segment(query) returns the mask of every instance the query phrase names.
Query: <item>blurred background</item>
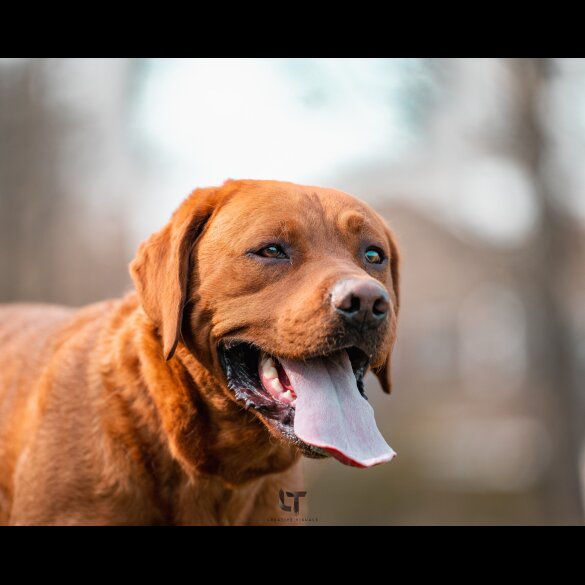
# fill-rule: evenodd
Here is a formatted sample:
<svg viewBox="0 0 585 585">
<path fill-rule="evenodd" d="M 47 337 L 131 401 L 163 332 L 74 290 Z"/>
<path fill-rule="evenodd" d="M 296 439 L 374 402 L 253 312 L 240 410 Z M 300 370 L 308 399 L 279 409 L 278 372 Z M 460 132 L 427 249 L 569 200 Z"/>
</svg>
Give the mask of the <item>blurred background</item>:
<svg viewBox="0 0 585 585">
<path fill-rule="evenodd" d="M 399 455 L 392 463 L 368 470 L 349 469 L 334 461 L 306 462 L 310 516 L 325 524 L 582 524 L 585 475 L 585 60 L 502 59 L 96 60 L 0 60 L 0 302 L 43 301 L 79 305 L 122 294 L 132 286 L 126 269 L 140 241 L 165 223 L 176 206 L 195 187 L 219 184 L 228 178 L 271 178 L 336 187 L 365 199 L 384 215 L 398 236 L 403 253 L 403 299 L 395 357 L 393 395 L 386 397 L 372 377 L 367 388 L 382 432 Z"/>
</svg>

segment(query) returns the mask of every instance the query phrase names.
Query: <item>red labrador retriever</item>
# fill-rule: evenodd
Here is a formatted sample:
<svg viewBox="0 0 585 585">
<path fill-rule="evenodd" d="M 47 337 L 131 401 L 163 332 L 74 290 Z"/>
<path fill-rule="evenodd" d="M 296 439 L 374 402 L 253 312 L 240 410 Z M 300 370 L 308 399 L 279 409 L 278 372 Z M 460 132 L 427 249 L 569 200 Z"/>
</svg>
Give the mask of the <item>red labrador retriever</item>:
<svg viewBox="0 0 585 585">
<path fill-rule="evenodd" d="M 142 244 L 130 268 L 137 290 L 124 298 L 98 303 L 78 310 L 42 305 L 13 305 L 0 308 L 0 522 L 16 524 L 253 524 L 271 522 L 280 515 L 279 489 L 298 489 L 300 455 L 316 458 L 332 456 L 343 463 L 364 468 L 390 460 L 394 453 L 381 436 L 363 390 L 364 373 L 371 367 L 389 393 L 389 357 L 395 340 L 398 305 L 398 253 L 391 231 L 370 207 L 349 195 L 335 190 L 268 181 L 229 181 L 219 188 L 198 189 L 181 204 L 169 223 Z"/>
</svg>

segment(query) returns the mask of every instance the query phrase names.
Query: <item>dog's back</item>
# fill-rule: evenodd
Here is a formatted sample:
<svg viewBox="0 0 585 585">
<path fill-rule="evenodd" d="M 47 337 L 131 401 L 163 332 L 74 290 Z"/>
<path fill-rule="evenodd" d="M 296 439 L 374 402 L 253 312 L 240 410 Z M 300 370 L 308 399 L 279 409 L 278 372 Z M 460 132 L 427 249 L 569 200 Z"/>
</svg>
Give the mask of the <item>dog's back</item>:
<svg viewBox="0 0 585 585">
<path fill-rule="evenodd" d="M 68 369 L 76 368 L 72 361 L 76 352 L 66 351 L 60 356 L 60 349 L 65 346 L 84 345 L 91 346 L 91 338 L 95 338 L 101 321 L 109 312 L 107 308 L 110 303 L 100 303 L 78 310 L 54 305 L 40 304 L 26 304 L 0 305 L 0 525 L 9 521 L 13 501 L 15 482 L 18 468 L 26 457 L 26 448 L 38 435 L 40 416 L 43 412 L 46 399 L 45 390 L 53 386 L 60 388 L 56 377 Z M 81 384 L 76 391 L 81 394 L 85 391 Z M 70 363 L 64 365 L 62 357 Z M 68 390 L 61 385 L 60 391 Z"/>
<path fill-rule="evenodd" d="M 37 304 L 0 305 L 0 523 L 7 523 L 12 498 L 14 470 L 23 447 L 32 430 L 35 417 L 31 415 L 38 405 L 37 393 L 39 376 L 49 357 L 55 334 L 71 317 L 71 310 L 63 307 Z"/>
</svg>

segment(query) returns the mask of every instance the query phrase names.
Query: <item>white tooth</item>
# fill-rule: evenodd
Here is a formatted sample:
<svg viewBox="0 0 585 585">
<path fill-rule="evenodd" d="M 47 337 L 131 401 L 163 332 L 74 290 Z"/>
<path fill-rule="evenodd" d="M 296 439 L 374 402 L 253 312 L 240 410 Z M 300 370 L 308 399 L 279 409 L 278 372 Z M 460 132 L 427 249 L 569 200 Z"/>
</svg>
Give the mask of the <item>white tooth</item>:
<svg viewBox="0 0 585 585">
<path fill-rule="evenodd" d="M 290 391 L 288 390 L 284 392 L 283 391 L 282 398 L 285 399 L 287 401 L 292 401 L 292 395 Z"/>
<path fill-rule="evenodd" d="M 262 373 L 265 378 L 270 379 L 277 378 L 278 374 L 274 363 L 271 357 L 265 354 L 261 361 L 261 365 Z"/>
<path fill-rule="evenodd" d="M 273 379 L 270 381 L 273 388 L 276 392 L 281 393 L 283 392 L 283 388 L 277 376 L 275 379 Z"/>
<path fill-rule="evenodd" d="M 276 369 L 272 366 L 267 366 L 263 365 L 262 370 L 263 374 L 265 378 L 270 380 L 273 379 L 278 379 L 278 374 Z"/>
</svg>

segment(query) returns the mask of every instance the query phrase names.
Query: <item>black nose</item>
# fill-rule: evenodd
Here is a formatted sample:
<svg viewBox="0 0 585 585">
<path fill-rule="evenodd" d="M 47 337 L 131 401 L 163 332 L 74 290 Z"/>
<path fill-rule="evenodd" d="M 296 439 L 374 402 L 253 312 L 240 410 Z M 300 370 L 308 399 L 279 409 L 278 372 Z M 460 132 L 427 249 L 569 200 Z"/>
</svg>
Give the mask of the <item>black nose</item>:
<svg viewBox="0 0 585 585">
<path fill-rule="evenodd" d="M 389 298 L 388 293 L 382 285 L 373 280 L 356 278 L 357 279 L 345 279 L 336 283 L 331 290 L 331 301 L 334 308 L 346 321 L 358 324 L 366 323 L 373 324 L 379 324 L 386 318 L 389 308 Z"/>
</svg>

